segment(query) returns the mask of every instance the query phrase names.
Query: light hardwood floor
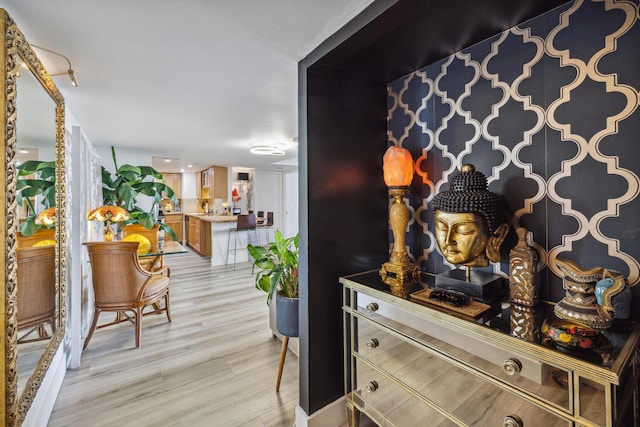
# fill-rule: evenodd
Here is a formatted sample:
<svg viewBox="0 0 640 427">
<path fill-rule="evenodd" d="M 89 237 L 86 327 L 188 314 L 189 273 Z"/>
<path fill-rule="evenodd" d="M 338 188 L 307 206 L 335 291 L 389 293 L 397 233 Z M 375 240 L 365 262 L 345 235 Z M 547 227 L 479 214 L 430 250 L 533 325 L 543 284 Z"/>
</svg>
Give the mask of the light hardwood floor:
<svg viewBox="0 0 640 427">
<path fill-rule="evenodd" d="M 81 368 L 67 372 L 49 422 L 50 427 L 71 426 L 293 426 L 295 406 L 298 402 L 298 360 L 290 350 L 287 356 L 280 392 L 276 394 L 275 387 L 281 342 L 272 336 L 268 323 L 268 311 L 265 294 L 255 289 L 249 263 L 238 264 L 237 269 L 208 266 L 208 259 L 191 254 L 167 256 L 164 262 L 171 267 L 171 300 L 172 322 L 168 323 L 165 314 L 144 316 L 141 347 L 135 349 L 133 324 L 128 323 L 97 330 L 82 358 Z M 111 314 L 101 314 L 101 319 L 110 320 Z"/>
</svg>

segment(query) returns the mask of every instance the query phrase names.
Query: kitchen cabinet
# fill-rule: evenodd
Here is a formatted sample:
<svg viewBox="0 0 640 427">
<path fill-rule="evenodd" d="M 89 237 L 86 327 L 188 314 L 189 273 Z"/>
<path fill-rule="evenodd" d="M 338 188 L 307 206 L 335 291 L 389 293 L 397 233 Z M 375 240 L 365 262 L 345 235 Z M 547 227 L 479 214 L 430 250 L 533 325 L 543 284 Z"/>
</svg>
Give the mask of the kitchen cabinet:
<svg viewBox="0 0 640 427">
<path fill-rule="evenodd" d="M 196 196 L 199 198 L 206 199 L 212 199 L 217 198 L 226 200 L 228 197 L 228 168 L 220 166 L 213 166 L 200 172 L 196 179 L 198 188 L 196 192 L 200 191 L 200 195 Z"/>
<path fill-rule="evenodd" d="M 535 426 L 607 426 L 640 425 L 634 402 L 638 392 L 640 327 L 632 323 L 603 331 L 613 347 L 602 346 L 601 351 L 561 349 L 536 333 L 545 317 L 553 317 L 553 305 L 540 303 L 535 308 L 497 307 L 479 319 L 464 318 L 445 309 L 434 308 L 391 295 L 376 270 L 340 278 L 344 291 L 345 370 L 346 402 L 351 426 L 358 426 L 361 414 L 365 414 L 380 425 L 424 425 L 424 419 L 430 419 L 430 425 Z M 422 274 L 419 282 L 410 290 L 414 293 L 433 286 L 433 275 Z"/>
<path fill-rule="evenodd" d="M 181 197 L 182 175 L 181 173 L 166 173 L 166 172 L 162 174 L 166 184 L 173 190 L 177 198 L 180 199 Z"/>
<path fill-rule="evenodd" d="M 202 196 L 202 171 L 198 171 L 197 173 L 196 171 L 196 198 L 201 200 Z"/>
<path fill-rule="evenodd" d="M 210 184 L 210 190 L 212 193 L 212 198 L 227 199 L 228 197 L 228 167 L 215 166 L 209 169 L 213 169 L 213 180 Z"/>
<path fill-rule="evenodd" d="M 178 237 L 178 241 L 181 242 L 184 240 L 184 213 L 165 213 L 165 220 L 166 224 L 174 230 Z"/>
<path fill-rule="evenodd" d="M 211 223 L 207 221 L 203 221 L 196 216 L 189 215 L 187 218 L 188 229 L 187 234 L 187 244 L 196 252 L 203 256 L 211 256 Z"/>
</svg>

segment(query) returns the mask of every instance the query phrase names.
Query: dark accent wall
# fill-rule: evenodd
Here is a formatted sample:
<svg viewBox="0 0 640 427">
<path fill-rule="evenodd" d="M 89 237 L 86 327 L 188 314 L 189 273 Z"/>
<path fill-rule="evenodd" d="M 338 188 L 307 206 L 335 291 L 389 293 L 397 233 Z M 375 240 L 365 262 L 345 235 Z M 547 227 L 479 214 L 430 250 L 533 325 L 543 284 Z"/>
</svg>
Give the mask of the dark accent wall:
<svg viewBox="0 0 640 427">
<path fill-rule="evenodd" d="M 565 1 L 512 0 L 460 1 L 378 0 L 299 63 L 299 84 L 300 259 L 300 405 L 309 415 L 337 399 L 344 393 L 343 368 L 342 293 L 338 278 L 342 275 L 378 268 L 388 257 L 389 245 L 388 234 L 387 189 L 382 178 L 382 156 L 387 146 L 387 83 L 403 76 L 558 6 Z"/>
<path fill-rule="evenodd" d="M 622 272 L 632 286 L 640 281 L 640 161 L 638 93 L 640 86 L 640 23 L 636 18 L 639 5 L 628 2 L 615 4 L 586 0 L 568 3 L 391 82 L 389 86 L 389 142 L 409 149 L 416 160 L 417 171 L 410 196 L 413 214 L 408 240 L 411 254 L 423 270 L 437 273 L 456 267 L 447 263 L 436 248 L 431 201 L 435 194 L 448 188 L 448 181 L 464 163 L 471 163 L 488 177 L 490 190 L 504 196 L 511 216 L 512 234 L 502 247 L 502 263 L 488 267 L 494 272 L 508 274 L 508 253 L 517 240 L 513 228 L 525 226 L 532 232 L 529 244 L 537 250 L 540 259 L 538 276 L 541 298 L 558 302 L 563 296 L 562 274 L 555 264 L 556 259 L 571 259 L 586 268 L 603 267 Z"/>
</svg>

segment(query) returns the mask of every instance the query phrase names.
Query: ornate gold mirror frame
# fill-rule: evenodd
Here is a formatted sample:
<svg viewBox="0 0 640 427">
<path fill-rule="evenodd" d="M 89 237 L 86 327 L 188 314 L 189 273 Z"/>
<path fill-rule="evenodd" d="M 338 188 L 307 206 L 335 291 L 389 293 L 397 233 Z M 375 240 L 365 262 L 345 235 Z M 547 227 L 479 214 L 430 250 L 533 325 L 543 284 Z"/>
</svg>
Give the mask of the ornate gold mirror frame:
<svg viewBox="0 0 640 427">
<path fill-rule="evenodd" d="M 64 338 L 66 326 L 66 258 L 65 153 L 64 100 L 53 81 L 13 20 L 4 10 L 0 8 L 0 31 L 4 40 L 0 52 L 4 65 L 1 83 L 3 112 L 0 125 L 4 134 L 4 150 L 0 155 L 1 161 L 4 165 L 4 173 L 0 175 L 0 212 L 0 241 L 4 243 L 4 250 L 0 250 L 0 266 L 3 270 L 5 297 L 0 299 L 0 326 L 5 334 L 0 343 L 5 356 L 4 363 L 0 363 L 0 378 L 4 379 L 0 394 L 6 409 L 0 413 L 0 425 L 21 425 L 54 357 Z M 18 353 L 16 304 L 17 278 L 17 236 L 18 226 L 16 180 L 16 120 L 18 113 L 16 109 L 16 80 L 19 65 L 24 63 L 55 102 L 56 134 L 56 203 L 57 207 L 56 224 L 56 331 L 28 381 L 22 394 L 18 397 L 17 384 L 17 357 Z"/>
</svg>

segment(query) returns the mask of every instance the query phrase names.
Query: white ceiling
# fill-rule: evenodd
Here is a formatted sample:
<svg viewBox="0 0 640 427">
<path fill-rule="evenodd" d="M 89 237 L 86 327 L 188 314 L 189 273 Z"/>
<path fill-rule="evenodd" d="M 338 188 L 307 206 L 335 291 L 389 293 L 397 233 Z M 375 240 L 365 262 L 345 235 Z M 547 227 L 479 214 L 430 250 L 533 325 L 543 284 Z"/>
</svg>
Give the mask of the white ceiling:
<svg viewBox="0 0 640 427">
<path fill-rule="evenodd" d="M 297 62 L 367 6 L 373 0 L 109 0 L 4 0 L 2 5 L 16 22 L 29 42 L 61 53 L 70 59 L 79 86 L 75 89 L 66 75 L 54 78 L 70 109 L 94 145 L 142 149 L 159 158 L 167 157 L 180 160 L 162 166 L 164 171 L 173 171 L 187 164 L 210 164 L 267 169 L 278 169 L 297 164 L 297 149 L 294 142 L 284 156 L 261 156 L 248 153 L 251 145 L 288 144 L 297 136 Z M 50 74 L 65 73 L 68 67 L 65 59 L 36 50 Z"/>
</svg>

